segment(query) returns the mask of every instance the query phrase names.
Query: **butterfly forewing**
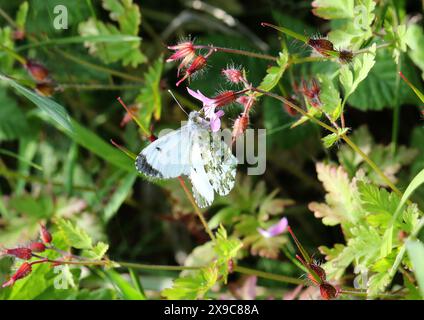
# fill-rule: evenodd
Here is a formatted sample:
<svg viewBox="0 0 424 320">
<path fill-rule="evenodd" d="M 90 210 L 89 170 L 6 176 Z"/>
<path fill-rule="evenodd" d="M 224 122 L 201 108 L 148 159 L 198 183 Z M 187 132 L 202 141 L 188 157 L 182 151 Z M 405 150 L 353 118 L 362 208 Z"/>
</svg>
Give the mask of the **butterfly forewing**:
<svg viewBox="0 0 424 320">
<path fill-rule="evenodd" d="M 153 142 L 140 152 L 136 159 L 136 167 L 139 172 L 151 178 L 165 179 L 170 178 L 174 178 L 183 175 L 188 175 L 190 172 L 190 161 L 191 133 L 190 126 L 186 125 L 181 128 L 181 129 L 173 131 L 161 137 Z"/>
</svg>

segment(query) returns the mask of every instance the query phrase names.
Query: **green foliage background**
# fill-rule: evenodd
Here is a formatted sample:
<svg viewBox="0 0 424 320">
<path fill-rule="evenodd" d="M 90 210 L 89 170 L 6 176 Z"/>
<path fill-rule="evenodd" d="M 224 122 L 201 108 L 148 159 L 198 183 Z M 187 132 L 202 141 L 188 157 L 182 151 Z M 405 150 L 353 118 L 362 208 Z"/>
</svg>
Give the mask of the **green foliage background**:
<svg viewBox="0 0 424 320">
<path fill-rule="evenodd" d="M 351 279 L 367 272 L 369 282 L 360 284 L 364 296 L 374 298 L 400 290 L 402 299 L 424 299 L 424 248 L 421 239 L 423 196 L 424 140 L 421 110 L 423 103 L 397 73 L 401 71 L 418 90 L 423 90 L 424 68 L 424 34 L 422 24 L 423 6 L 417 1 L 330 0 L 303 1 L 271 0 L 250 1 L 209 0 L 200 9 L 185 1 L 77 0 L 68 5 L 68 29 L 54 29 L 54 7 L 67 1 L 51 0 L 0 1 L 0 245 L 7 248 L 25 244 L 37 238 L 39 222 L 47 223 L 53 234 L 54 246 L 92 260 L 107 261 L 105 267 L 64 265 L 60 280 L 67 288 L 56 290 L 57 273 L 45 264 L 35 265 L 31 275 L 19 281 L 11 288 L 0 289 L 0 299 L 183 299 L 231 297 L 239 298 L 281 298 L 292 291 L 297 280 L 304 272 L 295 258 L 296 249 L 286 233 L 269 239 L 263 238 L 256 229 L 269 227 L 285 216 L 309 252 L 322 255 L 328 280 L 339 285 L 353 286 Z M 218 240 L 212 244 L 177 181 L 150 183 L 137 174 L 132 159 L 110 143 L 112 139 L 136 155 L 148 142 L 145 136 L 150 129 L 177 128 L 186 117 L 166 91 L 170 88 L 186 109 L 197 109 L 201 106 L 186 94 L 185 84 L 176 89 L 176 64 L 164 62 L 171 53 L 165 48 L 190 35 L 198 44 L 261 52 L 277 57 L 276 62 L 221 52 L 212 54 L 205 73 L 191 80 L 190 87 L 210 96 L 231 87 L 222 77 L 221 70 L 229 65 L 241 66 L 246 70 L 249 81 L 260 89 L 288 97 L 295 93 L 294 84 L 317 79 L 321 87 L 322 110 L 318 111 L 302 100 L 308 114 L 326 121 L 323 112 L 336 122 L 343 111 L 349 129 L 331 134 L 306 117 L 293 117 L 286 112 L 281 101 L 259 95 L 250 118 L 250 128 L 267 128 L 267 170 L 263 176 L 246 176 L 246 166 L 239 166 L 236 186 L 228 197 L 219 198 L 204 213 Z M 337 49 L 364 50 L 347 65 L 328 59 L 306 63 L 312 48 L 288 36 L 260 25 L 264 20 L 306 36 L 326 34 Z M 45 65 L 56 90 L 51 98 L 36 94 L 37 84 L 21 64 L 22 59 L 31 59 Z M 240 294 L 249 282 L 229 267 L 230 260 L 253 269 L 288 277 L 287 282 L 258 277 L 255 297 Z M 408 200 L 392 191 L 387 184 L 364 160 L 339 138 L 346 133 L 400 190 L 411 190 Z M 123 127 L 120 123 L 125 114 L 116 97 L 136 107 L 141 129 L 132 122 Z M 6 281 L 18 264 L 11 259 L 3 256 L 0 260 L 0 283 Z M 189 268 L 182 272 L 126 265 L 121 261 L 153 265 L 181 265 Z M 223 127 L 230 128 L 243 107 L 235 105 L 227 109 Z M 363 6 L 362 29 L 357 27 L 357 6 Z M 233 23 L 213 14 L 218 7 Z M 319 298 L 319 293 L 306 290 L 301 296 Z M 25 31 L 25 39 L 16 39 L 17 30 Z M 59 252 L 50 252 L 51 260 L 60 257 Z M 194 272 L 192 266 L 203 266 Z"/>
</svg>

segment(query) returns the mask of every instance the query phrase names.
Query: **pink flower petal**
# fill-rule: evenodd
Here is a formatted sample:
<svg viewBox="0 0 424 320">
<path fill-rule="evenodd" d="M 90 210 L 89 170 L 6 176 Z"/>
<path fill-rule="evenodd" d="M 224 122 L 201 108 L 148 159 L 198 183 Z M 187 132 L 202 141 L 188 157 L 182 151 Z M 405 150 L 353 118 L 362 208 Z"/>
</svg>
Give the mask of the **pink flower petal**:
<svg viewBox="0 0 424 320">
<path fill-rule="evenodd" d="M 287 230 L 288 222 L 287 218 L 283 217 L 279 222 L 273 225 L 266 230 L 259 228 L 257 229 L 260 234 L 264 237 L 266 238 L 270 238 L 281 234 L 285 232 Z"/>
</svg>

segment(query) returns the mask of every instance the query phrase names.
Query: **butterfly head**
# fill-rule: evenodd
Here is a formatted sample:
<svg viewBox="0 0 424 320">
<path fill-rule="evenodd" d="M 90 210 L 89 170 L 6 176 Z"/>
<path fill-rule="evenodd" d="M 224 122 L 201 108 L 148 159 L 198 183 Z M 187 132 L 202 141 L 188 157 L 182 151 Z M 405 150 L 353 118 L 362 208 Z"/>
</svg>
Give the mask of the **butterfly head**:
<svg viewBox="0 0 424 320">
<path fill-rule="evenodd" d="M 192 111 L 189 115 L 189 123 L 192 123 L 197 124 L 205 128 L 207 128 L 209 125 L 209 121 L 206 120 L 202 117 L 200 112 L 196 111 Z"/>
</svg>

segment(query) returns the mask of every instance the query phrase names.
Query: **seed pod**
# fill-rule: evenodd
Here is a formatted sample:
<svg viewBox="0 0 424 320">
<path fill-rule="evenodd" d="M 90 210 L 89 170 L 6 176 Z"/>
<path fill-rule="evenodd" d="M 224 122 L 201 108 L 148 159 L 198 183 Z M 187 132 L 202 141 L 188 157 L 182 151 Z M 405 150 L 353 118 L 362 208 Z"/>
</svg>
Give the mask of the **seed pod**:
<svg viewBox="0 0 424 320">
<path fill-rule="evenodd" d="M 334 286 L 327 282 L 325 282 L 320 285 L 320 291 L 321 297 L 325 300 L 330 300 L 336 298 L 338 293 L 337 289 Z"/>
<path fill-rule="evenodd" d="M 51 83 L 47 82 L 43 82 L 45 83 L 37 83 L 35 90 L 38 94 L 42 96 L 49 97 L 53 95 L 54 91 L 54 87 Z"/>
<path fill-rule="evenodd" d="M 336 52 L 332 43 L 332 42 L 326 39 L 321 38 L 317 39 L 313 39 L 311 37 L 308 41 L 308 43 L 313 49 L 319 53 L 324 56 L 331 56 L 330 52 Z"/>
<path fill-rule="evenodd" d="M 325 270 L 316 264 L 314 263 L 310 263 L 309 266 L 309 268 L 313 270 L 319 278 L 320 278 L 321 282 L 318 282 L 317 279 L 315 279 L 314 275 L 310 274 L 310 273 L 307 275 L 308 277 L 315 285 L 319 285 L 320 283 L 324 283 L 326 279 L 326 275 Z"/>
</svg>

